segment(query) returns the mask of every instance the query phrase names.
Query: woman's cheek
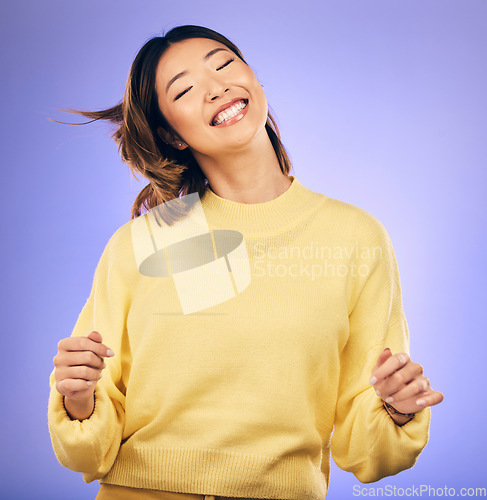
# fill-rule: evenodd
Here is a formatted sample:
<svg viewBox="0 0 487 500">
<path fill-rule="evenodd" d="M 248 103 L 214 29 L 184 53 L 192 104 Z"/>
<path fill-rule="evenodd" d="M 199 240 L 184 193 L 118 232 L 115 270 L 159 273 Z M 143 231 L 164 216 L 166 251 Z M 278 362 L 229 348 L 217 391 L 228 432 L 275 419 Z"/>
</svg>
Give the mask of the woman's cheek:
<svg viewBox="0 0 487 500">
<path fill-rule="evenodd" d="M 191 130 L 194 125 L 194 113 L 192 113 L 189 106 L 184 106 L 179 109 L 177 113 L 173 113 L 171 117 L 169 118 L 169 122 L 175 131 L 181 138 L 183 140 L 191 134 Z"/>
</svg>

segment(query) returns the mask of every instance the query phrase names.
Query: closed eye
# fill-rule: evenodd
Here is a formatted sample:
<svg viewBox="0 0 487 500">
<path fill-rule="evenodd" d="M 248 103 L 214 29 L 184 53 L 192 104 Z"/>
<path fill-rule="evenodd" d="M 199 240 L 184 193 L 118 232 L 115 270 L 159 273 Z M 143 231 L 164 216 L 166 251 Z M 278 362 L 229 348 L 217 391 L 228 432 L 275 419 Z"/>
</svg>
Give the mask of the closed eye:
<svg viewBox="0 0 487 500">
<path fill-rule="evenodd" d="M 228 65 L 233 61 L 235 60 L 233 58 L 229 60 L 224 64 L 218 68 L 217 67 L 217 71 L 218 71 L 224 68 Z"/>
<path fill-rule="evenodd" d="M 189 87 L 177 95 L 174 100 L 177 100 L 190 90 L 192 87 L 193 86 Z"/>
<path fill-rule="evenodd" d="M 193 86 L 189 87 L 177 95 L 174 100 L 176 101 L 189 91 L 192 87 Z M 225 63 L 221 66 L 217 68 L 217 72 L 218 71 L 224 68 L 234 61 L 233 57 L 232 59 L 230 59 Z"/>
</svg>

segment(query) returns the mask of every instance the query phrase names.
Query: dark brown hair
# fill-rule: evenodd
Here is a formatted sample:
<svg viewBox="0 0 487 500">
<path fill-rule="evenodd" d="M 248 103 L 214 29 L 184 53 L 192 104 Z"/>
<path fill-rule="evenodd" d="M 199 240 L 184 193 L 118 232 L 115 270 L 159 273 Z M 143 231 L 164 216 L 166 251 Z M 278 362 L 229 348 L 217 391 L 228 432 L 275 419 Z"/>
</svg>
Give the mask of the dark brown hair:
<svg viewBox="0 0 487 500">
<path fill-rule="evenodd" d="M 117 142 L 122 161 L 127 163 L 134 177 L 139 173 L 149 181 L 134 201 L 131 212 L 131 219 L 143 215 L 143 209 L 149 210 L 165 202 L 196 192 L 202 197 L 208 186 L 206 177 L 188 148 L 180 151 L 165 143 L 157 133 L 157 128 L 162 127 L 170 132 L 174 132 L 159 108 L 155 86 L 156 67 L 163 53 L 173 44 L 191 38 L 208 38 L 224 44 L 246 63 L 240 51 L 232 42 L 222 35 L 208 28 L 190 25 L 175 27 L 165 35 L 155 37 L 146 42 L 136 56 L 130 71 L 123 100 L 118 104 L 105 110 L 95 111 L 65 110 L 91 119 L 88 123 L 99 120 L 106 120 L 116 125 L 116 130 L 111 137 Z M 290 160 L 280 139 L 280 135 L 275 121 L 269 111 L 265 127 L 278 159 L 282 173 L 288 175 L 291 168 Z M 185 215 L 186 211 L 184 204 L 180 204 L 181 210 L 173 202 L 172 209 L 164 219 L 170 225 Z"/>
</svg>

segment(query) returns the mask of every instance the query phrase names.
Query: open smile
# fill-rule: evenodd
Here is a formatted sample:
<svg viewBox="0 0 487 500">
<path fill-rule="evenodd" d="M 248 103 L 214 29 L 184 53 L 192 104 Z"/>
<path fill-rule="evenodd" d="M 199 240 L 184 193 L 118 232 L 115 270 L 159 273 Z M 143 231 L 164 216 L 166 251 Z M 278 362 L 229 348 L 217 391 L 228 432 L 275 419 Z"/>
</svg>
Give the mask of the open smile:
<svg viewBox="0 0 487 500">
<path fill-rule="evenodd" d="M 248 108 L 248 99 L 237 98 L 219 108 L 217 112 L 214 116 L 210 124 L 211 126 L 218 127 L 228 126 L 233 124 L 237 122 L 243 118 L 247 112 Z"/>
</svg>

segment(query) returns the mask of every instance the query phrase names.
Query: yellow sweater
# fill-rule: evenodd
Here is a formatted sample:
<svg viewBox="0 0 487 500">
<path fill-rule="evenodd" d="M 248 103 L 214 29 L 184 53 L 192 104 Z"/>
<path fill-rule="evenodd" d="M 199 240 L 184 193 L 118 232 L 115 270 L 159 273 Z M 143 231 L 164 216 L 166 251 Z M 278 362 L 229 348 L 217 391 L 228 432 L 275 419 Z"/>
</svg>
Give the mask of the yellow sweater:
<svg viewBox="0 0 487 500">
<path fill-rule="evenodd" d="M 95 411 L 88 420 L 70 420 L 51 373 L 48 420 L 53 448 L 61 465 L 83 473 L 83 480 L 168 491 L 226 496 L 296 500 L 323 500 L 327 493 L 331 454 L 339 467 L 353 473 L 364 484 L 412 467 L 429 439 L 430 408 L 425 408 L 403 427 L 395 425 L 367 380 L 384 346 L 395 352 L 409 352 L 409 333 L 403 309 L 398 269 L 391 241 L 382 223 L 359 207 L 311 191 L 290 175 L 291 185 L 282 195 L 266 203 L 245 204 L 223 199 L 208 189 L 201 199 L 198 224 L 180 226 L 180 234 L 193 242 L 190 266 L 178 259 L 189 248 L 171 234 L 157 231 L 148 213 L 120 227 L 109 240 L 96 269 L 92 289 L 71 335 L 84 336 L 94 329 L 101 333 L 104 343 L 115 351 L 95 389 Z M 204 250 L 204 241 L 215 245 L 212 259 Z M 211 240 L 204 239 L 206 224 L 209 229 Z"/>
</svg>

